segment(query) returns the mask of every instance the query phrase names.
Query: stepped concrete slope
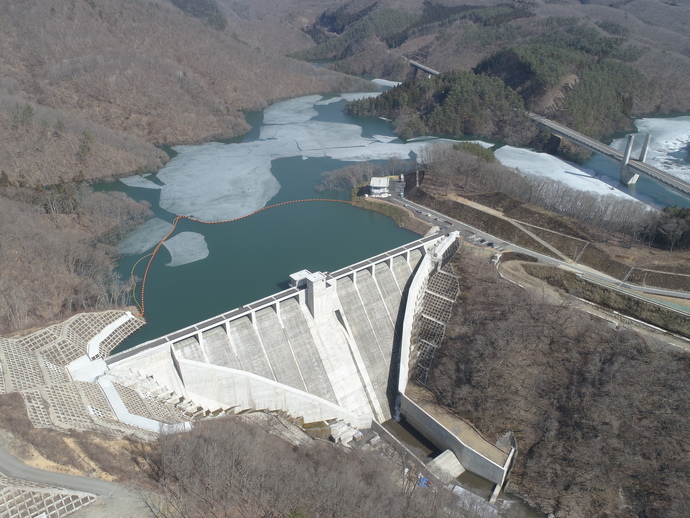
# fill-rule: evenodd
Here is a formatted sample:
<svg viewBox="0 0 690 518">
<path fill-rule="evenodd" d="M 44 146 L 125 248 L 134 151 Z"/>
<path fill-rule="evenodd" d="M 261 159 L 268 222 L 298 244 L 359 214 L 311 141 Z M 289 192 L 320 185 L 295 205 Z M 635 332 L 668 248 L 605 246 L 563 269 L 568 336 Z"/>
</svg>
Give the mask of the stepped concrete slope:
<svg viewBox="0 0 690 518">
<path fill-rule="evenodd" d="M 134 376 L 140 379 L 155 380 L 156 386 L 182 400 L 191 401 L 206 412 L 266 410 L 287 412 L 308 422 L 341 419 L 356 427 L 368 427 L 373 419 L 383 421 L 391 417 L 391 404 L 397 393 L 398 357 L 394 353 L 399 346 L 404 303 L 407 288 L 422 258 L 435 252 L 443 242 L 456 240 L 456 236 L 435 234 L 332 273 L 299 272 L 291 276 L 293 285 L 290 289 L 113 356 L 107 359 L 110 375 L 123 379 Z"/>
</svg>

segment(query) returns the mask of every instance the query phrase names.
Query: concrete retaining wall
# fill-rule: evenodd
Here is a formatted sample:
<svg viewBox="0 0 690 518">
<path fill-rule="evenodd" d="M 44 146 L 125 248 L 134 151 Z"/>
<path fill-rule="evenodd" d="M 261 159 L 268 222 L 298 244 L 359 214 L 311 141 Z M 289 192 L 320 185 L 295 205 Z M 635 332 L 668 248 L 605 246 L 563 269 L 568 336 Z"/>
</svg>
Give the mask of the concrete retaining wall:
<svg viewBox="0 0 690 518">
<path fill-rule="evenodd" d="M 402 328 L 401 343 L 401 356 L 399 370 L 398 392 L 404 395 L 409 376 L 409 364 L 412 353 L 411 339 L 413 327 L 417 314 L 421 312 L 421 304 L 429 279 L 435 272 L 452 259 L 459 247 L 458 232 L 453 232 L 446 237 L 438 245 L 432 254 L 426 253 L 420 262 L 409 286 Z"/>
<path fill-rule="evenodd" d="M 407 384 L 409 376 L 409 366 L 411 351 L 411 341 L 413 324 L 415 319 L 415 315 L 421 308 L 421 303 L 428 280 L 434 269 L 434 265 L 429 255 L 427 253 L 422 259 L 417 267 L 417 271 L 413 273 L 413 279 L 408 288 L 407 299 L 402 327 L 401 346 L 399 373 L 398 390 L 400 394 L 404 394 Z"/>
<path fill-rule="evenodd" d="M 512 455 L 511 453 L 504 467 L 490 460 L 464 443 L 455 435 L 441 424 L 405 395 L 400 394 L 401 402 L 400 411 L 410 425 L 421 433 L 441 450 L 451 450 L 456 456 L 465 469 L 482 477 L 494 483 L 503 486 Z"/>
</svg>

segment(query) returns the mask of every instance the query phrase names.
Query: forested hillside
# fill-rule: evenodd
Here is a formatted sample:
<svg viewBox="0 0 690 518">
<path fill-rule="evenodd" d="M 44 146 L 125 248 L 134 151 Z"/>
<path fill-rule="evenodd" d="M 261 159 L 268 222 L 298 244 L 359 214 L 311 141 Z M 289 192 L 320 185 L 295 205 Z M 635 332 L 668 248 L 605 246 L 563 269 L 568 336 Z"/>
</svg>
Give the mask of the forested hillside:
<svg viewBox="0 0 690 518">
<path fill-rule="evenodd" d="M 113 274 L 116 241 L 151 215 L 147 208 L 115 194 L 91 193 L 83 184 L 95 179 L 160 169 L 168 157 L 157 145 L 201 141 L 216 137 L 231 137 L 249 130 L 241 110 L 264 107 L 271 101 L 301 94 L 366 88 L 355 79 L 283 56 L 309 44 L 310 38 L 284 20 L 243 20 L 226 5 L 210 0 L 131 1 L 127 0 L 11 0 L 0 2 L 0 261 L 0 333 L 23 330 L 80 311 L 129 304 L 128 283 Z"/>
<path fill-rule="evenodd" d="M 263 107 L 270 101 L 307 93 L 346 89 L 356 83 L 338 74 L 283 57 L 280 53 L 306 46 L 310 38 L 287 24 L 267 22 L 262 29 L 243 23 L 230 10 L 214 2 L 167 2 L 112 0 L 66 1 L 13 0 L 0 3 L 0 167 L 13 183 L 31 185 L 57 183 L 59 175 L 68 180 L 78 177 L 86 179 L 160 167 L 166 156 L 151 145 L 195 142 L 215 137 L 230 137 L 248 131 L 241 110 Z"/>
<path fill-rule="evenodd" d="M 329 61 L 332 68 L 353 73 L 388 76 L 402 81 L 409 73 L 407 59 L 418 60 L 441 72 L 464 70 L 499 78 L 521 95 L 527 108 L 554 118 L 596 137 L 631 128 L 631 115 L 690 110 L 690 90 L 684 87 L 690 80 L 690 34 L 687 27 L 690 22 L 690 7 L 674 3 L 639 2 L 602 5 L 566 1 L 541 3 L 495 3 L 491 5 L 472 1 L 417 2 L 367 1 L 354 0 L 326 10 L 305 32 L 313 38 L 314 46 L 292 54 L 302 59 Z M 424 120 L 424 106 L 417 110 Z"/>
<path fill-rule="evenodd" d="M 409 80 L 375 98 L 364 99 L 348 103 L 346 111 L 354 115 L 382 116 L 396 120 L 395 130 L 404 140 L 430 133 L 455 137 L 466 135 L 477 135 L 518 144 L 527 143 L 532 135 L 531 126 L 523 101 L 517 93 L 508 87 L 499 79 L 467 72 L 456 72 L 419 80 Z"/>
<path fill-rule="evenodd" d="M 459 412 L 495 440 L 508 429 L 515 431 L 520 448 L 508 488 L 537 505 L 544 512 L 572 518 L 601 516 L 630 517 L 687 517 L 685 495 L 690 485 L 686 438 L 690 430 L 687 391 L 690 387 L 690 363 L 687 353 L 673 350 L 666 344 L 646 340 L 638 334 L 562 304 L 552 303 L 544 293 L 534 294 L 504 280 L 488 261 L 466 256 L 459 259 L 457 271 L 462 276 L 462 302 L 447 329 L 445 341 L 435 358 L 427 383 L 441 403 Z"/>
<path fill-rule="evenodd" d="M 64 182 L 50 189 L 13 188 L 0 182 L 0 310 L 0 333 L 7 333 L 45 324 L 58 318 L 68 316 L 78 311 L 120 307 L 130 304 L 130 280 L 121 280 L 113 271 L 114 245 L 129 232 L 151 216 L 148 206 L 134 201 L 121 193 L 94 193 L 88 187 Z"/>
<path fill-rule="evenodd" d="M 474 68 L 475 73 L 499 78 L 520 94 L 529 108 L 556 118 L 577 130 L 595 137 L 601 137 L 618 130 L 632 129 L 631 115 L 644 112 L 657 86 L 632 66 L 646 51 L 640 47 L 630 46 L 626 37 L 609 35 L 606 31 L 580 23 L 575 18 L 549 18 L 544 21 L 545 33 L 523 44 L 504 48 L 487 57 Z M 609 23 L 601 26 L 616 34 L 627 34 L 625 27 Z"/>
</svg>

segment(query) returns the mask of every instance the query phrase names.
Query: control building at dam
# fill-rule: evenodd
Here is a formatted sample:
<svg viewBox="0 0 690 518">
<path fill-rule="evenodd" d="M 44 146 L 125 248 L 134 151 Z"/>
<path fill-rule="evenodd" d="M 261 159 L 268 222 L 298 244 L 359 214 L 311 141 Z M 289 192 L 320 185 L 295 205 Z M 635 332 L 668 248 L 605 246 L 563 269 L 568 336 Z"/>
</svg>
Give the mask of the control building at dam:
<svg viewBox="0 0 690 518">
<path fill-rule="evenodd" d="M 0 339 L 0 357 L 7 386 L 17 385 L 37 426 L 60 428 L 65 424 L 77 429 L 141 430 L 141 435 L 187 426 L 191 419 L 213 415 L 259 411 L 284 413 L 304 423 L 340 423 L 356 430 L 402 415 L 444 453 L 439 462 L 452 477 L 467 469 L 503 487 L 515 453 L 514 443 L 492 445 L 469 427 L 458 427 L 417 402 L 408 387 L 410 377 L 424 381 L 459 292 L 458 279 L 448 264 L 461 244 L 456 233 L 431 235 L 331 273 L 300 271 L 290 276 L 291 288 L 114 355 L 108 355 L 118 340 L 135 330 L 142 321 L 125 312 L 109 312 L 104 329 L 83 324 L 92 316 L 80 314 L 50 333 L 51 340 L 64 340 L 77 329 L 88 328 L 70 357 L 56 360 L 44 352 L 58 347 L 47 341 L 38 348 L 33 334 L 21 340 Z M 30 382 L 14 381 L 9 360 L 23 347 L 35 358 L 35 374 Z M 69 404 L 78 426 L 69 422 L 68 411 L 60 411 L 62 404 Z"/>
</svg>

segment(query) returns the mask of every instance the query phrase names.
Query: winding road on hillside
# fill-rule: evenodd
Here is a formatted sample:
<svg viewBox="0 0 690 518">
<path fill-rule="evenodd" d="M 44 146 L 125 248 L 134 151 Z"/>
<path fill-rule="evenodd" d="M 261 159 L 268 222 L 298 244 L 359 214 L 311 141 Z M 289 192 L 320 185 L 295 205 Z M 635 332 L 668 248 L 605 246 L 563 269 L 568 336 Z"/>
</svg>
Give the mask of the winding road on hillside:
<svg viewBox="0 0 690 518">
<path fill-rule="evenodd" d="M 117 484 L 97 479 L 87 477 L 71 475 L 38 469 L 28 466 L 0 448 L 0 472 L 9 477 L 25 480 L 54 487 L 74 490 L 107 497 L 111 496 L 117 487 Z"/>
<path fill-rule="evenodd" d="M 389 198 L 390 202 L 401 207 L 409 209 L 419 219 L 433 225 L 439 225 L 444 232 L 458 231 L 465 239 L 475 236 L 487 243 L 493 243 L 495 249 L 501 251 L 508 248 L 514 251 L 529 255 L 544 263 L 555 265 L 571 271 L 584 279 L 644 301 L 649 302 L 690 317 L 690 310 L 682 308 L 676 305 L 644 296 L 643 294 L 678 298 L 690 300 L 690 293 L 680 291 L 634 285 L 622 281 L 587 267 L 572 262 L 568 262 L 521 247 L 454 219 L 444 214 L 413 202 L 405 198 Z M 513 221 L 509 218 L 503 218 L 509 221 Z"/>
</svg>

